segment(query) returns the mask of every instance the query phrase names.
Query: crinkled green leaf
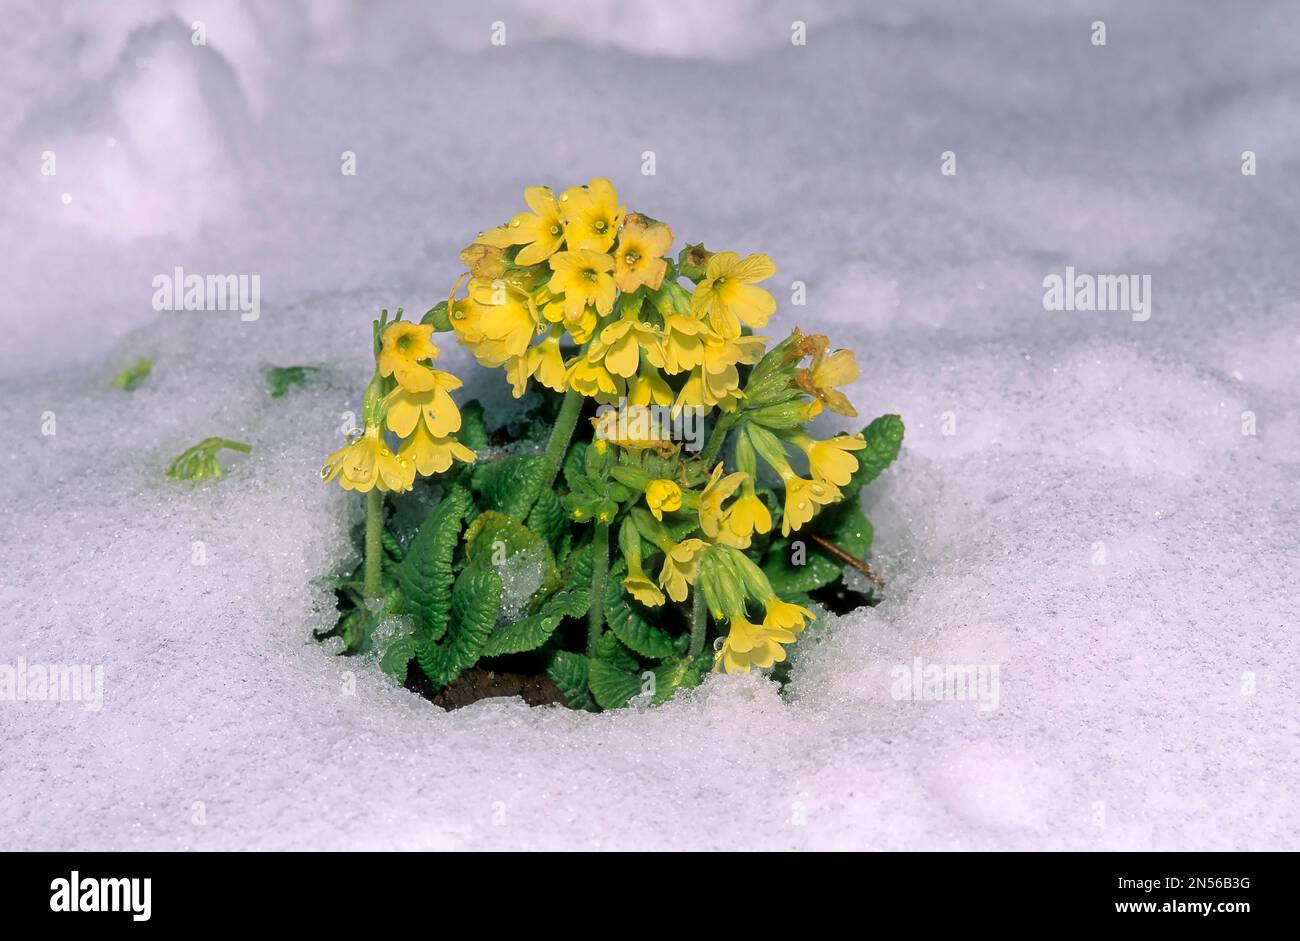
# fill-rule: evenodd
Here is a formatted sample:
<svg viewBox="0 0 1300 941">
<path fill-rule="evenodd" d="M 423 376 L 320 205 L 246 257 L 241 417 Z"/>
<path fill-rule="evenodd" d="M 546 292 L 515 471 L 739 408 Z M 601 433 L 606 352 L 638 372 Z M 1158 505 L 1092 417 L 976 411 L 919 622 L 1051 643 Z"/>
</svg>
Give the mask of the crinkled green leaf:
<svg viewBox="0 0 1300 941">
<path fill-rule="evenodd" d="M 566 482 L 571 490 L 578 489 L 586 479 L 585 464 L 586 451 L 588 446 L 586 442 L 575 442 L 566 453 L 563 463 L 563 472 Z"/>
<path fill-rule="evenodd" d="M 612 632 L 607 632 L 601 636 L 597 644 L 596 658 L 618 669 L 628 672 L 640 670 L 640 663 Z"/>
<path fill-rule="evenodd" d="M 520 555 L 538 560 L 542 577 L 535 594 L 540 600 L 561 586 L 561 579 L 553 554 L 545 541 L 537 534 L 515 519 L 499 511 L 489 510 L 479 515 L 466 529 L 467 558 L 473 561 L 482 561 L 500 566 Z"/>
<path fill-rule="evenodd" d="M 381 661 L 381 670 L 401 682 L 405 681 L 410 660 L 416 656 L 416 645 L 413 637 L 408 634 L 397 636 L 387 647 Z"/>
<path fill-rule="evenodd" d="M 634 696 L 641 692 L 642 682 L 639 676 L 627 672 L 601 659 L 592 658 L 588 659 L 588 681 L 591 693 L 602 709 L 611 709 L 623 707 Z"/>
<path fill-rule="evenodd" d="M 474 486 L 480 497 L 480 508 L 497 510 L 510 516 L 521 522 L 525 520 L 535 500 L 543 489 L 545 470 L 542 455 L 515 455 L 475 466 L 473 477 Z"/>
<path fill-rule="evenodd" d="M 672 636 L 666 631 L 652 623 L 642 606 L 628 595 L 622 584 L 627 572 L 625 562 L 619 561 L 612 568 L 606 584 L 604 607 L 605 618 L 611 629 L 621 642 L 636 653 L 648 658 L 659 659 L 673 655 L 676 651 Z"/>
<path fill-rule="evenodd" d="M 565 617 L 580 617 L 586 614 L 590 606 L 590 588 L 577 586 L 562 589 L 549 596 L 536 613 L 525 616 L 513 624 L 497 625 L 482 652 L 482 656 L 495 656 L 532 650 L 544 645 Z"/>
<path fill-rule="evenodd" d="M 381 539 L 382 547 L 387 556 L 391 558 L 394 562 L 400 563 L 404 557 L 405 553 L 401 546 L 399 541 L 394 533 L 387 528 L 383 528 L 381 535 Z"/>
<path fill-rule="evenodd" d="M 494 562 L 494 553 L 503 553 L 506 558 L 542 543 L 542 539 L 518 520 L 498 510 L 485 510 L 468 527 L 465 534 L 468 558 Z"/>
<path fill-rule="evenodd" d="M 488 446 L 488 431 L 485 420 L 483 405 L 477 400 L 470 400 L 461 407 L 462 425 L 457 434 L 458 440 L 467 447 L 479 454 Z"/>
<path fill-rule="evenodd" d="M 855 497 L 862 487 L 874 480 L 898 456 L 904 436 L 904 423 L 899 415 L 890 414 L 877 417 L 862 431 L 867 447 L 855 453 L 859 466 L 848 486 L 843 489 L 847 499 Z"/>
<path fill-rule="evenodd" d="M 502 585 L 499 575 L 490 563 L 474 562 L 465 567 L 457 578 L 452 591 L 451 615 L 446 636 L 440 643 L 417 637 L 416 658 L 421 668 L 435 685 L 445 686 L 476 662 L 493 631 L 501 607 Z"/>
<path fill-rule="evenodd" d="M 561 499 L 553 489 L 544 489 L 528 516 L 527 523 L 528 527 L 544 539 L 551 547 L 555 545 L 567 525 L 569 518 Z"/>
<path fill-rule="evenodd" d="M 659 704 L 671 699 L 678 689 L 695 687 L 700 684 L 712 665 L 710 658 L 704 656 L 696 657 L 687 656 L 668 660 L 653 669 L 655 677 L 655 693 L 653 699 L 654 704 Z"/>
<path fill-rule="evenodd" d="M 447 629 L 451 601 L 453 580 L 452 559 L 459 540 L 461 523 L 470 505 L 470 494 L 464 487 L 455 487 L 448 492 L 422 525 L 397 571 L 397 584 L 406 602 L 406 609 L 414 619 L 422 640 L 438 641 Z"/>
<path fill-rule="evenodd" d="M 571 707 L 580 709 L 586 707 L 588 700 L 588 660 L 583 655 L 566 651 L 558 651 L 552 658 L 546 673 L 560 690 Z"/>
</svg>

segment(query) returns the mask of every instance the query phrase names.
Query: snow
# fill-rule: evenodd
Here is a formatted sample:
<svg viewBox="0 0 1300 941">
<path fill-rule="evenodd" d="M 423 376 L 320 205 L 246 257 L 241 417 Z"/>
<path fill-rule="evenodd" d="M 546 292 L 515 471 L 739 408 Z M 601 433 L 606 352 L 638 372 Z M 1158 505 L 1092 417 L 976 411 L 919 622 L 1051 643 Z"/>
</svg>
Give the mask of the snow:
<svg viewBox="0 0 1300 941">
<path fill-rule="evenodd" d="M 14 2 L 0 89 L 3 175 L 0 419 L 11 435 L 0 478 L 0 663 L 102 664 L 105 703 L 0 702 L 0 847 L 7 849 L 468 848 L 1297 849 L 1297 624 L 1300 306 L 1295 265 L 1300 96 L 1292 77 L 1300 20 L 1295 5 L 950 3 L 684 3 L 479 4 L 241 3 L 49 4 Z M 448 290 L 466 237 L 516 212 L 526 183 L 566 184 L 609 175 L 631 205 L 671 222 L 680 239 L 773 255 L 780 328 L 820 329 L 858 350 L 864 377 L 850 393 L 866 416 L 898 411 L 909 426 L 903 457 L 865 496 L 878 533 L 871 563 L 891 580 L 885 605 L 817 625 L 801 643 L 787 695 L 761 677 L 720 677 L 664 706 L 596 716 L 499 699 L 447 714 L 387 681 L 373 661 L 336 657 L 309 632 L 330 622 L 330 595 L 318 579 L 343 567 L 360 504 L 315 476 L 361 403 L 370 319 L 381 306 L 423 310 Z M 1070 265 L 1081 272 L 1152 275 L 1153 313 L 1044 311 L 1041 279 Z M 261 314 L 154 311 L 151 278 L 175 269 L 261 276 Z M 896 678 L 915 662 L 997 668 L 997 703 L 895 697 Z M 227 478 L 195 489 L 160 474 L 182 449 L 214 433 L 254 443 L 251 456 L 222 453 Z M 505 383 L 450 347 L 442 358 L 497 417 L 510 407 Z M 270 400 L 260 369 L 295 362 L 324 366 L 317 382 Z M 107 386 L 114 373 L 145 356 L 158 364 L 135 393 Z M 807 308 L 790 305 L 792 281 L 807 283 Z M 1258 175 L 1241 175 L 1241 151 L 1257 152 Z M 807 21 L 807 46 L 789 42 L 794 19 Z M 1094 19 L 1107 22 L 1107 46 L 1089 43 Z M 492 20 L 507 24 L 507 45 L 491 45 Z M 640 175 L 645 150 L 655 151 L 657 175 Z M 356 176 L 339 172 L 344 150 L 356 154 Z M 950 149 L 959 172 L 939 173 Z"/>
</svg>

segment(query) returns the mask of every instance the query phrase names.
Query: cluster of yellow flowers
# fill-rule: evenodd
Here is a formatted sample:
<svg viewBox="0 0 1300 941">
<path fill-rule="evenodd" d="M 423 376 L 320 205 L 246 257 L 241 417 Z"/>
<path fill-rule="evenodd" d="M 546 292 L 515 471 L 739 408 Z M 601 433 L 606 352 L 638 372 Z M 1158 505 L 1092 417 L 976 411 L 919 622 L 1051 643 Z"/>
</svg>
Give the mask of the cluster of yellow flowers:
<svg viewBox="0 0 1300 941">
<path fill-rule="evenodd" d="M 707 257 L 704 278 L 690 295 L 674 280 L 664 281 L 674 234 L 668 225 L 626 210 L 608 179 L 594 179 L 586 186 L 567 189 L 558 199 L 548 187 L 528 187 L 524 198 L 531 210 L 514 216 L 507 224 L 482 233 L 460 256 L 470 271 L 466 297 L 449 299 L 449 317 L 456 334 L 484 366 L 504 368 L 517 398 L 523 395 L 531 378 L 560 393 L 573 388 L 596 401 L 734 409 L 740 398 L 738 365 L 754 364 L 763 353 L 764 339 L 741 336 L 741 325 L 762 329 L 777 306 L 771 294 L 754 284 L 776 273 L 768 256 L 722 252 Z M 560 351 L 565 333 L 581 350 L 566 361 Z M 664 377 L 688 374 L 676 392 Z M 508 260 L 507 250 L 519 248 Z"/>
<path fill-rule="evenodd" d="M 562 457 L 584 398 L 625 406 L 622 421 L 614 411 L 595 421 L 597 449 L 603 456 L 611 443 L 630 454 L 658 450 L 670 477 L 645 474 L 638 460 L 620 460 L 609 472 L 636 496 L 618 535 L 627 570 L 623 588 L 650 608 L 687 600 L 694 586 L 715 618 L 730 623 L 715 664 L 732 672 L 773 666 L 813 616 L 806 607 L 778 599 L 763 571 L 747 556 L 755 536 L 772 532 L 775 520 L 758 487 L 758 459 L 762 459 L 783 483 L 780 533 L 787 537 L 811 521 L 818 509 L 842 500 L 866 444 L 861 434 L 814 440 L 804 426 L 825 408 L 851 417 L 857 414 L 840 388 L 857 380 L 860 371 L 851 350 L 830 350 L 826 337 L 795 332 L 771 350 L 759 335 L 777 308 L 772 294 L 757 285 L 776 273 L 766 254 L 713 253 L 689 244 L 676 261 L 667 257 L 675 237 L 668 225 L 625 209 L 609 180 L 597 179 L 556 196 L 544 185 L 525 189 L 528 210 L 481 234 L 460 253 L 467 270 L 423 323 L 376 323 L 376 373 L 366 394 L 365 428 L 358 438 L 330 456 L 321 475 L 349 490 L 410 490 L 416 474 L 437 474 L 476 455 L 456 439 L 462 417 L 450 394 L 462 383 L 429 364 L 440 355 L 431 333 L 449 328 L 482 366 L 503 369 L 517 399 L 533 379 L 575 406 L 558 453 Z M 654 435 L 654 422 L 627 421 L 626 409 L 718 410 L 714 446 L 698 461 L 676 460 L 677 446 Z M 621 513 L 618 498 L 596 505 L 572 504 L 573 519 L 608 527 Z M 731 473 L 715 458 L 734 426 L 737 470 Z M 643 543 L 664 557 L 656 580 L 646 574 L 642 559 Z M 787 447 L 807 457 L 808 477 L 792 468 Z M 385 428 L 404 440 L 395 454 L 384 443 Z M 749 621 L 750 602 L 763 608 L 762 622 Z M 740 367 L 753 367 L 742 390 Z"/>
<path fill-rule="evenodd" d="M 757 460 L 760 456 L 782 480 L 785 496 L 780 528 L 784 537 L 806 525 L 819 507 L 839 502 L 859 463 L 854 453 L 866 447 L 861 433 L 816 440 L 801 430 L 804 423 L 825 408 L 853 417 L 857 413 L 838 387 L 856 381 L 860 371 L 851 350 L 831 351 L 824 335 L 806 336 L 797 331 L 773 353 L 779 367 L 811 357 L 809 368 L 794 370 L 791 382 L 809 398 L 791 400 L 783 406 L 758 407 L 738 436 L 736 452 L 737 471 L 730 473 L 719 462 L 698 490 L 685 489 L 676 481 L 664 478 L 640 480 L 625 472 L 620 479 L 640 484 L 648 514 L 638 519 L 640 534 L 663 553 L 664 560 L 656 583 L 644 573 L 637 541 L 623 540 L 629 572 L 622 585 L 637 601 L 654 608 L 669 598 L 680 603 L 703 576 L 705 597 L 715 618 L 727 620 L 731 628 L 718 653 L 717 666 L 731 672 L 747 672 L 754 666 L 765 668 L 785 659 L 784 644 L 793 643 L 812 615 L 805 607 L 778 599 L 764 573 L 741 551 L 750 548 L 755 534 L 768 534 L 773 528 L 772 514 L 756 490 Z M 664 523 L 665 513 L 694 512 L 702 537 L 674 540 Z M 798 476 L 788 458 L 786 444 L 800 449 L 808 460 L 809 478 Z M 751 600 L 765 608 L 763 622 L 750 622 L 746 604 Z M 646 440 L 613 440 L 630 451 L 647 447 Z"/>
<path fill-rule="evenodd" d="M 327 482 L 337 479 L 344 490 L 401 492 L 412 489 L 416 473 L 426 476 L 446 471 L 454 461 L 471 462 L 477 455 L 454 438 L 463 420 L 450 392 L 463 384 L 456 376 L 427 364 L 442 352 L 432 340 L 433 327 L 396 320 L 379 328 L 376 373 L 366 393 L 364 408 L 364 427 L 360 436 L 329 456 L 320 474 Z M 395 455 L 384 442 L 384 426 L 403 440 Z"/>
</svg>

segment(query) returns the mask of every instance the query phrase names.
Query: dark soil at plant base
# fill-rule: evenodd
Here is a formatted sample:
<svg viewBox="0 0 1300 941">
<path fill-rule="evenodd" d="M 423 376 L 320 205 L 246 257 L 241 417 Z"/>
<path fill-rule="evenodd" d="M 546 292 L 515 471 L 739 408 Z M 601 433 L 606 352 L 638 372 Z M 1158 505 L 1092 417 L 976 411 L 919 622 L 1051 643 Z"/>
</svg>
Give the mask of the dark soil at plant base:
<svg viewBox="0 0 1300 941">
<path fill-rule="evenodd" d="M 513 672 L 498 672 L 476 667 L 467 671 L 442 690 L 435 692 L 432 685 L 419 668 L 413 666 L 409 672 L 406 686 L 445 710 L 458 709 L 483 699 L 503 697 L 520 697 L 530 706 L 565 704 L 564 696 L 552 680 L 544 674 L 528 674 Z"/>
</svg>

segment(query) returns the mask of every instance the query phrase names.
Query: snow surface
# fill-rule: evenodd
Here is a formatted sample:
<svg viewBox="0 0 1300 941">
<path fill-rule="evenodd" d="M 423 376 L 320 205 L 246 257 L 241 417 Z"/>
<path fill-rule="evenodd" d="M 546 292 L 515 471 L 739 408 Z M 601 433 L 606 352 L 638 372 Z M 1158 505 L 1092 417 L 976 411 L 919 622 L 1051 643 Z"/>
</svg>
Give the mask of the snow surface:
<svg viewBox="0 0 1300 941">
<path fill-rule="evenodd" d="M 0 848 L 972 848 L 1297 849 L 1297 624 L 1300 309 L 1296 257 L 1300 196 L 1300 10 L 1293 3 L 946 3 L 636 2 L 392 3 L 9 3 L 0 89 L 3 178 L 0 421 L 9 431 L 0 519 L 0 662 L 103 664 L 105 705 L 0 701 Z M 865 497 L 878 530 L 873 562 L 892 582 L 882 607 L 818 625 L 800 645 L 788 695 L 758 676 L 718 678 L 662 708 L 596 716 L 496 700 L 448 714 L 385 680 L 372 661 L 338 658 L 309 635 L 332 618 L 320 577 L 341 567 L 360 503 L 316 479 L 366 381 L 368 321 L 382 305 L 422 310 L 447 291 L 466 237 L 518 210 L 522 186 L 611 176 L 632 205 L 671 222 L 680 238 L 773 255 L 781 326 L 824 330 L 859 351 L 865 374 L 851 393 L 866 416 L 898 411 L 909 426 L 903 458 Z M 1044 311 L 1041 279 L 1068 264 L 1082 272 L 1151 274 L 1154 315 Z M 151 278 L 181 265 L 189 272 L 260 274 L 262 314 L 154 312 Z M 998 704 L 895 700 L 891 669 L 923 662 L 998 667 Z M 160 476 L 172 456 L 211 433 L 253 441 L 252 456 L 223 455 L 227 479 L 193 489 Z M 320 382 L 276 401 L 265 395 L 262 366 L 306 362 L 325 366 Z M 496 416 L 510 407 L 504 381 L 445 353 Z M 143 355 L 158 360 L 152 377 L 131 395 L 107 387 L 108 378 Z M 790 306 L 792 280 L 807 282 L 808 307 Z M 790 44 L 792 20 L 808 22 L 807 46 Z M 507 23 L 507 45 L 490 45 L 491 20 Z M 1092 20 L 1106 20 L 1107 46 L 1090 44 Z M 356 152 L 357 176 L 340 174 L 342 151 Z M 1258 175 L 1239 172 L 1245 149 L 1257 152 Z M 657 176 L 640 175 L 644 150 L 656 152 Z M 208 46 L 191 44 L 193 21 L 206 22 Z M 43 151 L 55 151 L 57 176 L 40 174 Z M 957 176 L 940 175 L 945 150 L 957 154 Z"/>
</svg>

